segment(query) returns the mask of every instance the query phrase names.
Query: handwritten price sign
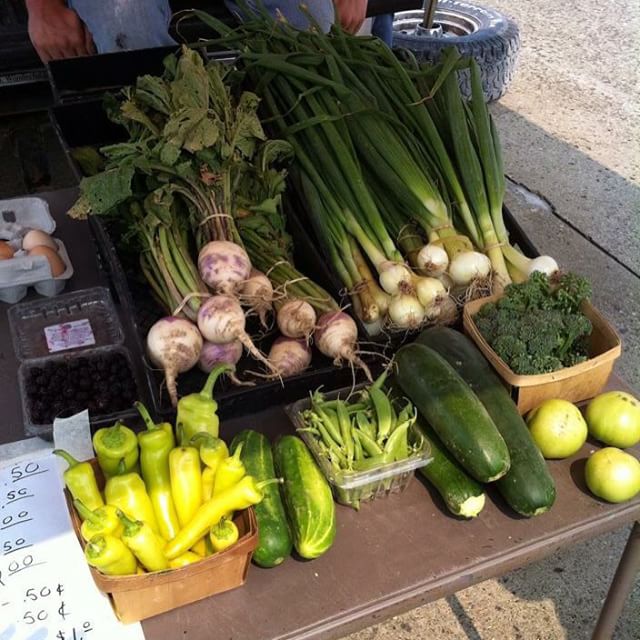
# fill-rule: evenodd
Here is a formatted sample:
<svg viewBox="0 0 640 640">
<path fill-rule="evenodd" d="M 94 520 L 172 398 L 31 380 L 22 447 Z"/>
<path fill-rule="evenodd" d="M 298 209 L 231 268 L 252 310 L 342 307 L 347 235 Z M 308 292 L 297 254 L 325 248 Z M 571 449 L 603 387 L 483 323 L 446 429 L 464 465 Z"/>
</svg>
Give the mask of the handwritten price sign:
<svg viewBox="0 0 640 640">
<path fill-rule="evenodd" d="M 121 640 L 140 640 L 144 638 L 140 625 L 123 625 L 117 621 L 107 600 L 95 587 L 77 540 L 71 526 L 57 466 L 58 460 L 48 455 L 37 460 L 23 462 L 0 469 L 0 639 L 25 640 L 32 638 L 58 640 L 97 640 L 117 638 Z"/>
</svg>

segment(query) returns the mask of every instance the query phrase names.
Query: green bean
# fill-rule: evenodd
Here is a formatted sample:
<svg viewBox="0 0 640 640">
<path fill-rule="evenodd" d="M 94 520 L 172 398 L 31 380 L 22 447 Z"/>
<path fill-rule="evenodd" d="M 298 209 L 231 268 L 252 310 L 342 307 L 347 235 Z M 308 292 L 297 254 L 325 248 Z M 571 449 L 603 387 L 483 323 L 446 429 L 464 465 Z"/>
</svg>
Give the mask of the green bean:
<svg viewBox="0 0 640 640">
<path fill-rule="evenodd" d="M 377 435 L 376 439 L 378 443 L 383 442 L 390 432 L 392 425 L 392 410 L 391 403 L 385 393 L 379 389 L 370 387 L 369 394 L 375 409 L 377 421 Z"/>
<path fill-rule="evenodd" d="M 376 429 L 367 416 L 364 412 L 356 413 L 356 418 L 357 426 L 360 431 L 364 433 L 370 438 L 375 441 L 376 435 Z"/>
<path fill-rule="evenodd" d="M 402 460 L 408 457 L 409 450 L 407 434 L 408 430 L 412 423 L 410 420 L 404 422 L 397 427 L 388 439 L 384 448 L 384 454 L 394 461 Z"/>
<path fill-rule="evenodd" d="M 351 427 L 351 432 L 354 444 L 354 464 L 360 460 L 364 459 L 364 453 L 362 445 L 357 435 L 357 428 L 352 422 Z"/>
<path fill-rule="evenodd" d="M 338 445 L 343 446 L 342 436 L 341 435 L 336 413 L 329 409 L 325 410 L 321 407 L 317 406 L 316 409 L 316 413 L 319 417 L 331 436 Z"/>
<path fill-rule="evenodd" d="M 376 441 L 370 438 L 362 431 L 356 430 L 355 433 L 357 438 L 359 439 L 363 449 L 369 456 L 373 456 L 382 455 L 383 451 L 380 447 L 376 442 Z"/>
<path fill-rule="evenodd" d="M 350 466 L 353 461 L 354 457 L 354 444 L 351 429 L 351 424 L 344 403 L 340 402 L 336 408 L 338 420 L 344 448 L 346 455 L 347 461 Z"/>
</svg>

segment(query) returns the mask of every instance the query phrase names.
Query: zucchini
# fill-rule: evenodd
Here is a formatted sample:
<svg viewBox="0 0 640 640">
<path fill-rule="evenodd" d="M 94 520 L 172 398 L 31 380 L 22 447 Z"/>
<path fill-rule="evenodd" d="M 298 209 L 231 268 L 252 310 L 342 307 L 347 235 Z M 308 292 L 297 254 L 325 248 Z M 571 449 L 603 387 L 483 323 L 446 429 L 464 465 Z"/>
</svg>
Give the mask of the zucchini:
<svg viewBox="0 0 640 640">
<path fill-rule="evenodd" d="M 269 568 L 279 565 L 292 553 L 292 542 L 285 510 L 278 485 L 272 484 L 264 488 L 264 499 L 254 508 L 258 524 L 259 540 L 258 545 L 253 555 L 254 562 L 261 567 Z M 235 437 L 231 444 L 231 451 L 235 452 L 236 448 L 243 442 L 243 447 L 240 456 L 248 474 L 260 481 L 276 478 L 271 444 L 267 436 L 252 430 L 244 430 Z"/>
<path fill-rule="evenodd" d="M 422 344 L 414 343 L 402 347 L 397 353 L 395 359 L 397 366 L 396 380 L 401 388 L 436 432 L 449 451 L 468 473 L 479 482 L 492 482 L 503 476 L 508 471 L 510 462 L 507 446 L 484 406 L 463 380 L 445 359 L 432 349 Z"/>
<path fill-rule="evenodd" d="M 469 518 L 475 517 L 483 510 L 485 503 L 485 495 L 482 485 L 467 475 L 454 460 L 431 427 L 419 415 L 416 425 L 430 445 L 432 458 L 431 462 L 425 466 L 418 469 L 419 473 L 436 489 L 444 501 L 446 506 L 453 515 Z"/>
<path fill-rule="evenodd" d="M 496 487 L 509 505 L 521 515 L 534 516 L 549 510 L 555 501 L 556 493 L 554 482 L 544 458 L 532 439 L 528 428 L 504 386 L 489 364 L 470 339 L 457 331 L 442 327 L 425 330 L 418 338 L 418 342 L 432 348 L 445 358 L 472 389 L 486 408 L 505 441 L 509 450 L 511 465 L 509 472 L 496 482 Z"/>
<path fill-rule="evenodd" d="M 294 546 L 301 557 L 308 559 L 317 558 L 330 548 L 335 538 L 337 528 L 334 502 L 329 484 L 304 443 L 298 436 L 286 435 L 279 439 L 274 448 L 274 458 L 279 475 L 284 479 L 283 490 L 286 508 L 293 536 Z"/>
</svg>

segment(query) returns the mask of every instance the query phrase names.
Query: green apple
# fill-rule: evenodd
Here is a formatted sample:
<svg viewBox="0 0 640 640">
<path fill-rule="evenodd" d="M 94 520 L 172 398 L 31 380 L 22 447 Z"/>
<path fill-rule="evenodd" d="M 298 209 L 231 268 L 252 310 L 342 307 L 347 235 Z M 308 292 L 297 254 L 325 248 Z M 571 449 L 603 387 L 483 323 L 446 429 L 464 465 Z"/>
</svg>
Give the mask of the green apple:
<svg viewBox="0 0 640 640">
<path fill-rule="evenodd" d="M 633 456 L 615 447 L 607 447 L 593 453 L 587 461 L 585 469 L 585 480 L 590 491 L 599 497 L 613 503 L 625 502 L 633 498 L 640 490 L 640 462 Z"/>
<path fill-rule="evenodd" d="M 569 401 L 558 399 L 549 399 L 530 412 L 526 419 L 532 437 L 544 457 L 548 459 L 562 459 L 573 455 L 582 447 L 586 440 L 588 432 L 586 423 L 579 409 Z"/>
<path fill-rule="evenodd" d="M 631 447 L 640 442 L 640 401 L 631 395 L 621 391 L 610 391 L 602 394 L 593 399 L 588 405 L 585 416 L 590 434 L 598 440 L 608 445 L 621 448 Z"/>
</svg>

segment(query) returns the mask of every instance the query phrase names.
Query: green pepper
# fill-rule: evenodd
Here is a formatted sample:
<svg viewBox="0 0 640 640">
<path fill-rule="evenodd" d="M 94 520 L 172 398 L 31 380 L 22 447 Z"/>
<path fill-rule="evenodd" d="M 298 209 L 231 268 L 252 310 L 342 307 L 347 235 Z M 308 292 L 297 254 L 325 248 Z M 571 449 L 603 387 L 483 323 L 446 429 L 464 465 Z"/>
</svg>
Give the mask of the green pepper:
<svg viewBox="0 0 640 640">
<path fill-rule="evenodd" d="M 105 488 L 105 496 L 106 502 L 118 508 L 130 517 L 143 521 L 148 524 L 155 533 L 160 533 L 152 504 L 143 481 L 139 474 L 132 472 L 114 476 L 108 479 Z M 124 462 L 120 468 L 124 470 Z"/>
<path fill-rule="evenodd" d="M 89 462 L 81 462 L 77 460 L 64 450 L 57 449 L 52 452 L 61 457 L 68 463 L 69 467 L 63 474 L 64 482 L 74 499 L 82 501 L 86 507 L 92 511 L 104 505 L 104 502 L 98 486 L 93 468 Z"/>
<path fill-rule="evenodd" d="M 251 476 L 245 476 L 240 481 L 202 505 L 186 527 L 182 529 L 176 538 L 169 542 L 164 551 L 165 556 L 170 560 L 176 558 L 188 550 L 215 524 L 226 514 L 245 509 L 260 502 L 264 496 L 263 488 L 273 483 L 281 483 L 282 479 L 272 479 L 258 482 Z"/>
<path fill-rule="evenodd" d="M 137 438 L 133 431 L 118 421 L 113 427 L 99 429 L 93 436 L 93 446 L 96 452 L 98 462 L 106 478 L 120 474 L 120 461 L 124 459 L 124 473 L 135 471 L 139 454 Z"/>
<path fill-rule="evenodd" d="M 108 535 L 99 535 L 92 538 L 87 544 L 84 551 L 86 559 L 89 565 L 93 566 L 106 575 L 129 575 L 136 574 L 137 570 L 137 562 L 135 557 L 128 547 L 123 543 L 121 539 Z"/>
<path fill-rule="evenodd" d="M 212 369 L 201 392 L 188 395 L 181 398 L 178 402 L 177 407 L 176 430 L 180 446 L 187 446 L 195 435 L 201 432 L 208 433 L 217 438 L 219 433 L 219 419 L 217 415 L 217 402 L 212 398 L 214 384 L 222 373 L 235 371 L 235 366 L 227 364 L 221 364 Z"/>
<path fill-rule="evenodd" d="M 209 538 L 214 552 L 222 552 L 236 543 L 239 537 L 239 532 L 237 527 L 233 521 L 223 517 L 219 522 L 210 529 Z"/>
<path fill-rule="evenodd" d="M 125 544 L 133 553 L 142 566 L 149 571 L 160 571 L 168 568 L 168 562 L 163 553 L 163 548 L 164 544 L 160 537 L 143 521 L 130 519 L 119 509 L 117 514 L 123 526 L 122 540 Z"/>
<path fill-rule="evenodd" d="M 111 535 L 116 537 L 120 537 L 122 532 L 122 525 L 117 516 L 117 509 L 111 505 L 104 505 L 94 510 L 90 510 L 84 505 L 82 501 L 75 499 L 74 504 L 77 512 L 83 520 L 80 531 L 83 538 L 87 541 L 97 535 Z"/>
<path fill-rule="evenodd" d="M 221 461 L 214 479 L 213 495 L 214 497 L 240 481 L 246 475 L 246 469 L 240 458 L 243 443 L 240 443 L 233 455 L 228 457 Z"/>
<path fill-rule="evenodd" d="M 169 455 L 175 444 L 172 426 L 168 423 L 155 424 L 143 404 L 136 401 L 135 405 L 144 420 L 147 430 L 138 434 L 138 441 L 140 449 L 140 463 L 141 471 L 156 518 L 160 535 L 166 540 L 174 538 L 178 533 L 180 526 L 172 495 L 171 488 L 169 465 Z"/>
</svg>

